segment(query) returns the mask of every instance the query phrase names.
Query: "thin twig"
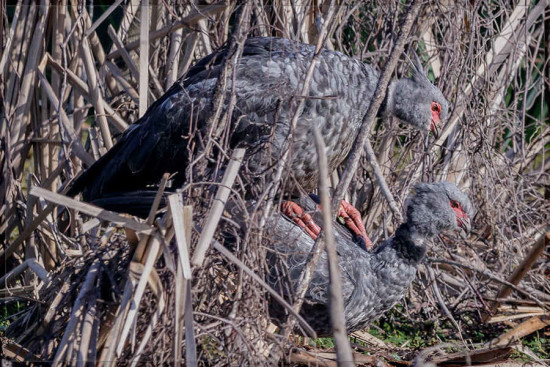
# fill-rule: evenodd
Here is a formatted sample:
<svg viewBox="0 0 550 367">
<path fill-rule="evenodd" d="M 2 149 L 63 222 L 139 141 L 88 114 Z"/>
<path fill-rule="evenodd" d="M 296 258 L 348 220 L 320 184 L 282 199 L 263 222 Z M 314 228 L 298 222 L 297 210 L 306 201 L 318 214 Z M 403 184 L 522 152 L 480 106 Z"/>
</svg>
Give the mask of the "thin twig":
<svg viewBox="0 0 550 367">
<path fill-rule="evenodd" d="M 292 306 L 291 306 L 272 288 L 263 280 L 234 255 L 220 243 L 214 240 L 213 243 L 213 248 L 214 248 L 225 256 L 229 260 L 240 268 L 254 280 L 260 284 L 274 299 L 292 314 L 296 319 L 304 330 L 310 337 L 315 338 L 317 337 L 315 332 L 307 322 L 298 313 L 294 311 Z"/>
<path fill-rule="evenodd" d="M 453 261 L 444 259 L 440 259 L 431 257 L 427 257 L 427 260 L 431 263 L 442 263 L 451 265 L 463 268 L 480 273 L 497 282 L 507 286 L 511 288 L 529 298 L 534 301 L 542 308 L 547 309 L 545 305 L 530 293 L 511 283 L 505 280 L 504 280 L 488 271 L 476 268 L 472 266 L 467 265 Z"/>
<path fill-rule="evenodd" d="M 377 114 L 385 95 L 392 74 L 403 51 L 406 42 L 407 42 L 411 28 L 422 6 L 422 2 L 415 0 L 410 5 L 405 18 L 400 28 L 400 31 L 394 46 L 378 82 L 374 95 L 366 114 L 363 119 L 359 133 L 356 138 L 348 159 L 344 173 L 341 178 L 332 199 L 332 209 L 336 211 L 347 190 L 358 167 L 361 154 L 369 135 Z M 394 214 L 400 215 L 398 208 L 393 208 Z M 376 159 L 372 159 L 370 163 L 377 167 Z M 383 177 L 377 175 L 378 180 L 383 182 Z M 375 156 L 371 148 L 372 157 Z M 376 171 L 380 172 L 379 166 Z"/>
</svg>

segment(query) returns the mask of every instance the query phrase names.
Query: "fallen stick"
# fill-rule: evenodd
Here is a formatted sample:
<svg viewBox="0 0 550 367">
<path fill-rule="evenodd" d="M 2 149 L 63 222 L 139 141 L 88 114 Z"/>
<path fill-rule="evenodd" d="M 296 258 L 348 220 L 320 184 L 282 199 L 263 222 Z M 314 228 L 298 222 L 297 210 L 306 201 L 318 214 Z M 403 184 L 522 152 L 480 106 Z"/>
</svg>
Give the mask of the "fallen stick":
<svg viewBox="0 0 550 367">
<path fill-rule="evenodd" d="M 504 333 L 498 337 L 489 342 L 484 345 L 490 347 L 499 346 L 505 346 L 510 344 L 516 340 L 548 326 L 550 326 L 550 316 L 546 315 L 547 316 L 537 316 L 533 317 L 526 321 L 525 321 L 514 328 Z"/>
</svg>

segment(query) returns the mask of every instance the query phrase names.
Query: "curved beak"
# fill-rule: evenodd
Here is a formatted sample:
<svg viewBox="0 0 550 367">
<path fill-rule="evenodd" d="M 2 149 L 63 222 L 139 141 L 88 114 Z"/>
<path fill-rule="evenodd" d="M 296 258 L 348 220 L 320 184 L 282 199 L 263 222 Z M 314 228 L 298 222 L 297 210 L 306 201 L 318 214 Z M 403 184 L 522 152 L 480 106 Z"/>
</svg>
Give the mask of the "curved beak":
<svg viewBox="0 0 550 367">
<path fill-rule="evenodd" d="M 440 121 L 435 121 L 433 118 L 431 121 L 430 130 L 437 139 L 439 136 L 440 129 L 441 123 Z"/>
<path fill-rule="evenodd" d="M 468 216 L 457 217 L 459 227 L 466 233 L 464 234 L 469 234 L 471 231 L 471 224 L 470 220 Z"/>
</svg>

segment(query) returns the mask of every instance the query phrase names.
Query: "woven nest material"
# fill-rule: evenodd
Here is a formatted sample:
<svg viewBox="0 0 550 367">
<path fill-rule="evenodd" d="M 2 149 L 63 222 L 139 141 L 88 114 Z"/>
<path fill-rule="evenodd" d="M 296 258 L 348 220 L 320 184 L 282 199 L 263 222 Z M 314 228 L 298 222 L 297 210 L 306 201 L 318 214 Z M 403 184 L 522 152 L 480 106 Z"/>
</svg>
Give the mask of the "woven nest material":
<svg viewBox="0 0 550 367">
<path fill-rule="evenodd" d="M 317 1 L 307 6 L 287 6 L 285 1 L 251 2 L 248 16 L 233 2 L 205 5 L 184 1 L 162 1 L 160 6 L 136 9 L 133 1 L 108 10 L 71 6 L 20 4 L 3 12 L 0 30 L 4 55 L 0 59 L 0 95 L 3 103 L 0 115 L 0 163 L 1 293 L 4 310 L 1 357 L 18 362 L 52 362 L 57 365 L 144 363 L 150 365 L 182 364 L 210 366 L 300 364 L 336 365 L 333 347 L 304 338 L 305 330 L 292 315 L 277 329 L 269 315 L 270 290 L 263 283 L 270 240 L 266 225 L 293 183 L 285 162 L 273 162 L 269 169 L 283 173 L 271 181 L 242 167 L 228 185 L 222 184 L 235 151 L 230 149 L 231 129 L 223 112 L 196 149 L 189 180 L 171 202 L 168 192 L 148 220 L 103 210 L 61 194 L 75 174 L 100 157 L 138 115 L 138 104 L 146 105 L 148 94 L 157 99 L 192 64 L 223 44 L 251 36 L 278 35 L 314 44 L 325 25 L 327 46 L 382 69 L 394 60 L 398 65 L 393 74 L 407 75 L 410 64 L 400 55 L 390 58 L 400 25 L 409 12 L 410 4 L 386 0 L 345 3 Z M 393 118 L 373 124 L 369 137 L 383 177 L 400 210 L 415 183 L 444 180 L 454 182 L 469 195 L 476 208 L 472 235 L 464 238 L 450 234 L 437 238 L 428 250 L 428 258 L 401 304 L 369 330 L 386 340 L 405 333 L 410 340 L 392 345 L 361 331 L 350 338 L 357 363 L 403 364 L 397 359 L 460 363 L 506 360 L 516 339 L 547 333 L 550 302 L 549 232 L 548 87 L 548 58 L 545 52 L 545 0 L 528 6 L 502 1 L 479 1 L 474 4 L 423 4 L 406 37 L 407 48 L 416 49 L 452 108 L 439 138 L 406 128 Z M 361 156 L 345 198 L 362 212 L 367 230 L 374 244 L 390 237 L 398 224 L 372 170 L 373 158 Z M 346 169 L 344 164 L 331 174 L 331 188 L 336 188 Z M 144 53 L 132 36 L 150 46 L 149 62 L 139 63 Z M 148 92 L 139 94 L 138 76 L 149 76 Z M 151 28 L 140 32 L 141 19 L 151 18 Z M 147 187 L 151 199 L 164 189 Z M 212 214 L 219 204 L 223 209 L 220 219 Z M 113 11 L 109 16 L 98 21 L 101 11 Z M 228 199 L 215 198 L 225 189 Z M 446 341 L 438 348 L 419 349 Z"/>
</svg>

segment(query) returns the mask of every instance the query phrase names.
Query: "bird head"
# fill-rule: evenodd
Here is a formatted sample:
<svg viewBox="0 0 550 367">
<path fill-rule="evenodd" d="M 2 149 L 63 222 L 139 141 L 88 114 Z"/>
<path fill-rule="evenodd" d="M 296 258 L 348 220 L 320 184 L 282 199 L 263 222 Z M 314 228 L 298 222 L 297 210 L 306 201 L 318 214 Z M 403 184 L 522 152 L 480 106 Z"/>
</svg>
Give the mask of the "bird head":
<svg viewBox="0 0 550 367">
<path fill-rule="evenodd" d="M 399 118 L 402 122 L 424 131 L 431 131 L 437 136 L 448 115 L 448 103 L 439 89 L 430 82 L 420 63 L 418 56 L 415 55 L 415 62 L 411 61 L 411 65 L 412 77 L 400 79 L 392 83 L 390 87 L 390 93 L 388 107 L 388 112 Z"/>
<path fill-rule="evenodd" d="M 460 190 L 455 184 L 447 182 L 440 182 L 436 183 L 423 183 L 419 184 L 414 187 L 414 193 L 407 200 L 405 207 L 407 219 L 410 228 L 422 236 L 429 237 L 436 235 L 445 230 L 456 230 L 460 229 L 469 232 L 471 228 L 470 221 L 474 214 L 474 209 L 467 195 Z"/>
</svg>

